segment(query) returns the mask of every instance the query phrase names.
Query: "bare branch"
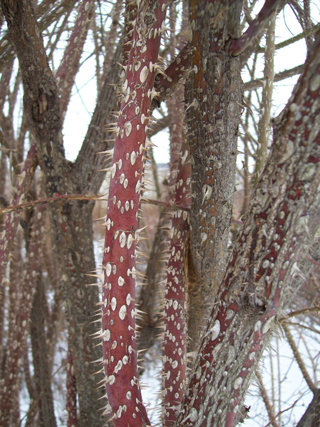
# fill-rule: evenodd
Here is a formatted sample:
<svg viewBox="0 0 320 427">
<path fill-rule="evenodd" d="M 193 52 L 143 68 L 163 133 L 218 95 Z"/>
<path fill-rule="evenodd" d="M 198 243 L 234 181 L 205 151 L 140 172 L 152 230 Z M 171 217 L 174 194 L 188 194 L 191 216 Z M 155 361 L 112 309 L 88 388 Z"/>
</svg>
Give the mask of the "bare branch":
<svg viewBox="0 0 320 427">
<path fill-rule="evenodd" d="M 285 323 L 287 322 L 282 322 L 282 324 L 281 324 L 293 353 L 296 361 L 298 364 L 301 372 L 310 390 L 314 393 L 315 393 L 317 389 L 316 385 L 312 379 L 311 379 L 307 370 L 304 362 L 301 356 L 297 346 L 289 328 L 289 326 Z"/>
<path fill-rule="evenodd" d="M 264 5 L 259 13 L 249 26 L 249 27 L 241 37 L 236 40 L 232 41 L 229 51 L 233 56 L 237 56 L 241 54 L 252 42 L 255 37 L 261 32 L 268 20 L 276 10 L 280 0 L 266 0 Z"/>
<path fill-rule="evenodd" d="M 260 106 L 261 110 L 258 128 L 259 133 L 258 134 L 259 143 L 256 155 L 254 171 L 251 179 L 255 186 L 259 179 L 259 174 L 264 166 L 268 151 L 269 140 L 271 128 L 270 117 L 271 117 L 272 99 L 274 76 L 274 63 L 275 41 L 275 27 L 276 15 L 274 14 L 270 19 L 267 25 L 266 38 L 265 62 L 264 73 L 264 84 L 262 92 L 262 98 Z"/>
<path fill-rule="evenodd" d="M 279 427 L 279 425 L 276 420 L 276 416 L 275 415 L 273 406 L 270 401 L 263 383 L 262 377 L 259 371 L 256 371 L 255 375 L 256 375 L 260 392 L 266 407 L 270 421 L 271 419 L 270 424 L 274 427 Z"/>
<path fill-rule="evenodd" d="M 61 130 L 62 124 L 57 86 L 49 66 L 47 58 L 44 50 L 43 41 L 40 35 L 32 5 L 30 0 L 23 0 L 13 3 L 8 0 L 2 0 L 2 8 L 8 24 L 8 34 L 13 44 L 19 60 L 21 74 L 24 87 L 24 104 L 29 126 L 34 134 L 38 157 L 42 170 L 48 172 L 50 179 L 47 174 L 47 191 L 49 196 L 57 192 L 64 193 L 64 184 L 62 179 L 66 174 L 66 164 L 61 137 Z"/>
<path fill-rule="evenodd" d="M 94 196 L 90 195 L 73 194 L 67 195 L 61 195 L 56 193 L 54 197 L 45 198 L 41 199 L 34 200 L 30 202 L 21 203 L 16 205 L 6 207 L 0 210 L 0 215 L 27 208 L 31 208 L 35 206 L 55 202 L 73 200 L 106 200 L 100 198 L 104 196 L 98 195 Z"/>
<path fill-rule="evenodd" d="M 83 50 L 84 44 L 85 43 L 94 4 L 93 0 L 83 0 L 81 3 L 71 36 L 69 38 L 68 44 L 64 52 L 63 58 L 55 76 L 60 87 L 60 108 L 62 117 L 66 116 L 65 115 L 70 98 L 72 88 L 74 84 L 75 78 L 80 66 L 80 61 Z"/>
<path fill-rule="evenodd" d="M 274 82 L 278 82 L 283 80 L 287 78 L 289 78 L 301 73 L 303 71 L 305 64 L 302 64 L 298 66 L 288 70 L 278 73 L 274 75 Z M 254 90 L 260 87 L 264 87 L 265 85 L 265 80 L 263 79 L 256 79 L 258 80 L 253 80 L 249 82 L 244 83 L 244 90 Z"/>
<path fill-rule="evenodd" d="M 12 250 L 14 238 L 15 236 L 20 217 L 19 212 L 15 212 L 9 215 L 5 223 L 3 232 L 0 241 L 0 276 L 2 281 L 1 286 L 6 279 L 6 269 L 10 254 Z M 37 164 L 36 151 L 34 146 L 32 145 L 27 155 L 21 175 L 18 179 L 17 185 L 13 199 L 13 202 L 15 206 L 19 204 L 24 195 L 30 187 Z"/>
<path fill-rule="evenodd" d="M 309 237 L 305 227 L 303 211 L 308 210 L 312 216 L 319 204 L 320 160 L 318 147 L 320 143 L 320 126 L 318 118 L 320 114 L 319 98 L 320 82 L 320 33 L 306 64 L 305 70 L 296 87 L 290 102 L 277 121 L 271 153 L 250 205 L 242 230 L 234 246 L 233 255 L 225 274 L 216 300 L 218 304 L 213 310 L 201 346 L 189 387 L 189 392 L 184 402 L 177 425 L 190 426 L 189 418 L 197 419 L 199 412 L 212 421 L 212 426 L 221 426 L 221 415 L 225 421 L 223 426 L 234 426 L 237 410 L 242 401 L 250 380 L 252 370 L 257 364 L 270 333 L 276 315 L 288 298 L 287 289 L 284 285 L 295 272 L 294 267 L 295 261 Z M 242 366 L 225 363 L 230 348 L 243 361 Z M 207 380 L 202 386 L 197 379 L 201 377 L 211 379 L 210 386 Z M 209 388 L 211 397 L 207 398 L 203 387 Z M 280 189 L 276 193 L 272 192 L 274 188 Z M 315 108 L 306 108 L 307 103 Z"/>
<path fill-rule="evenodd" d="M 275 45 L 275 50 L 279 50 L 280 49 L 288 46 L 304 38 L 305 37 L 315 34 L 320 28 L 320 23 L 313 26 L 310 29 L 306 30 L 295 36 L 282 42 Z M 261 53 L 265 52 L 265 48 L 260 47 L 257 51 L 257 53 Z"/>
</svg>

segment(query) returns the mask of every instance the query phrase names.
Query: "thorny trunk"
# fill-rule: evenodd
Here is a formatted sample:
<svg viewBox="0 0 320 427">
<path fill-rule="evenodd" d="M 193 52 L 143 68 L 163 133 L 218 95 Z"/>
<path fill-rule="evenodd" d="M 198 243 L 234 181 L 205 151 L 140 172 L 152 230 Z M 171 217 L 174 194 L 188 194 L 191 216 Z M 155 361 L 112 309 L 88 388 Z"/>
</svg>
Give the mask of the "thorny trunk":
<svg viewBox="0 0 320 427">
<path fill-rule="evenodd" d="M 176 425 L 231 426 L 243 416 L 241 405 L 244 394 L 269 337 L 272 326 L 288 295 L 290 281 L 296 272 L 298 258 L 303 254 L 307 240 L 307 232 L 313 235 L 315 230 L 312 219 L 317 213 L 319 201 L 318 187 L 320 183 L 319 156 L 320 134 L 319 116 L 320 60 L 320 33 L 289 104 L 277 121 L 274 131 L 274 142 L 262 176 L 255 191 L 240 234 L 234 246 L 233 254 L 220 287 L 201 345 L 198 357 L 189 387 L 189 392 Z"/>
<path fill-rule="evenodd" d="M 96 386 L 99 375 L 94 376 L 96 369 L 93 362 L 99 358 L 101 353 L 93 338 L 96 328 L 93 322 L 98 300 L 98 288 L 88 286 L 90 281 L 86 274 L 95 270 L 92 227 L 91 222 L 93 202 L 81 201 L 60 205 L 49 205 L 52 231 L 52 242 L 58 262 L 60 282 L 63 290 L 72 351 L 74 358 L 74 369 L 79 399 L 80 426 L 90 425 L 101 426 L 104 422 L 99 413 L 103 391 Z M 87 181 L 93 173 L 91 169 L 82 174 L 77 163 L 75 171 L 65 159 L 61 133 L 62 124 L 57 86 L 50 69 L 44 52 L 42 39 L 37 28 L 31 2 L 23 1 L 12 4 L 4 1 L 2 5 L 8 24 L 10 37 L 15 47 L 20 63 L 24 88 L 24 105 L 29 125 L 33 132 L 37 151 L 37 158 L 41 167 L 45 174 L 47 197 L 57 194 L 76 193 L 84 194 Z M 103 91 L 111 98 L 110 109 L 116 106 L 112 89 Z M 108 77 L 111 82 L 115 74 L 111 65 Z M 101 139 L 94 152 L 104 148 Z M 71 71 L 66 63 L 65 75 Z M 75 67 L 74 62 L 71 61 L 70 67 Z M 95 183 L 92 178 L 92 191 Z M 103 120 L 99 115 L 98 122 Z M 98 129 L 94 132 L 98 135 Z"/>
<path fill-rule="evenodd" d="M 242 1 L 222 2 L 195 1 L 190 3 L 190 23 L 192 31 L 193 67 L 186 88 L 188 130 L 192 164 L 191 245 L 189 294 L 190 301 L 189 316 L 189 335 L 191 339 L 190 349 L 196 350 L 199 340 L 199 325 L 204 325 L 212 299 L 216 292 L 225 269 L 232 211 L 232 199 L 234 191 L 237 147 L 237 136 L 242 98 L 239 59 L 231 56 L 225 46 L 230 39 L 238 36 Z"/>
<path fill-rule="evenodd" d="M 104 28 L 102 2 L 93 0 L 71 1 L 62 0 L 52 9 L 52 1 L 0 0 L 7 27 L 0 43 L 0 102 L 4 112 L 0 117 L 1 168 L 0 193 L 6 193 L 7 173 L 18 173 L 28 129 L 31 145 L 20 176 L 14 176 L 15 194 L 3 225 L 0 250 L 1 285 L 6 286 L 7 276 L 11 283 L 0 307 L 9 307 L 8 328 L 0 315 L 0 344 L 7 343 L 1 354 L 0 425 L 17 425 L 19 416 L 20 366 L 24 360 L 24 376 L 32 401 L 27 416 L 27 424 L 57 426 L 50 380 L 53 369 L 58 314 L 64 312 L 67 321 L 66 406 L 69 426 L 150 426 L 150 422 L 142 398 L 138 372 L 138 350 L 154 343 L 156 332 L 163 327 L 162 425 L 231 427 L 247 416 L 243 401 L 250 382 L 277 320 L 300 272 L 297 262 L 306 254 L 306 242 L 314 237 L 319 215 L 320 154 L 320 33 L 315 42 L 309 2 L 290 2 L 304 29 L 309 54 L 306 65 L 274 75 L 274 28 L 277 12 L 284 7 L 284 1 L 266 0 L 256 19 L 250 18 L 255 2 L 237 1 L 190 0 L 188 19 L 182 18 L 179 52 L 175 57 L 175 5 L 163 0 L 115 3 L 108 32 Z M 164 123 L 171 123 L 171 164 L 167 200 L 152 202 L 164 205 L 144 281 L 150 287 L 140 295 L 141 335 L 137 340 L 135 296 L 139 257 L 139 218 L 141 195 L 145 191 L 144 172 L 150 144 L 146 136 L 152 129 L 151 112 L 171 95 Z M 66 161 L 62 130 L 72 91 L 90 32 L 92 30 L 98 97 L 84 141 L 75 162 Z M 239 124 L 243 106 L 243 90 L 253 90 L 264 85 L 260 107 L 263 114 L 257 126 L 250 103 L 243 126 L 245 133 L 245 197 L 243 225 L 231 247 L 230 236 L 236 180 Z M 107 169 L 110 177 L 102 269 L 102 302 L 90 276 L 95 276 L 92 223 L 93 199 L 101 186 Z M 273 143 L 267 160 L 273 82 L 304 71 L 286 108 L 274 124 Z M 318 385 L 309 376 L 294 344 L 294 356 L 314 397 L 298 427 L 316 426 L 319 413 Z M 19 208 L 33 181 L 33 193 L 38 193 L 37 165 L 43 173 L 46 205 L 25 212 L 23 220 Z M 19 247 L 14 245 L 19 220 L 25 231 L 28 244 L 24 274 L 17 268 L 23 263 Z M 69 39 L 59 67 L 54 74 L 48 65 L 64 31 Z M 24 88 L 24 107 L 19 134 L 16 138 L 13 116 L 21 80 Z M 251 80 L 243 86 L 239 72 L 253 51 L 255 56 L 250 72 Z M 254 79 L 257 53 L 265 52 L 264 81 Z M 271 406 L 258 373 L 271 423 L 277 425 L 275 408 Z M 34 368 L 31 376 L 28 363 L 27 335 L 30 333 Z M 250 157 L 256 161 L 251 181 L 256 187 L 249 203 Z M 15 54 L 18 58 L 20 73 L 11 89 Z M 170 4 L 170 42 L 166 35 L 166 8 Z M 54 289 L 54 305 L 49 309 L 47 283 Z M 171 63 L 165 70 L 159 57 L 171 53 Z M 50 229 L 50 248 L 44 251 L 43 235 Z M 258 47 L 266 26 L 266 49 Z M 122 39 L 116 34 L 121 20 L 124 31 Z M 46 47 L 40 32 L 51 34 Z M 164 297 L 163 308 L 159 308 L 157 291 Z M 252 137 L 251 127 L 258 129 L 258 140 Z M 117 99 L 116 90 L 121 84 L 122 99 Z M 7 201 L 1 194 L 1 207 L 6 208 Z M 161 309 L 164 317 L 163 325 L 159 321 Z M 119 15 L 125 5 L 124 20 Z M 190 373 L 185 369 L 195 361 Z M 121 63 L 123 79 L 118 76 Z M 65 309 L 60 311 L 61 298 Z M 98 372 L 95 363 L 102 363 Z"/>
</svg>

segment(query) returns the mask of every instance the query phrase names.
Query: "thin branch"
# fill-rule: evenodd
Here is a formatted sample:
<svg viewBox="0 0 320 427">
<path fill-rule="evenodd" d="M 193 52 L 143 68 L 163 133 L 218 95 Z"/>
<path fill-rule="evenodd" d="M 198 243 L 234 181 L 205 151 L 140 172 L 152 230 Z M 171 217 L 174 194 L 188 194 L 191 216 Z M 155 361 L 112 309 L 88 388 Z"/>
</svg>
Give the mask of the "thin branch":
<svg viewBox="0 0 320 427">
<path fill-rule="evenodd" d="M 80 66 L 80 61 L 86 39 L 87 34 L 94 4 L 93 0 L 83 0 L 81 3 L 75 24 L 68 42 L 68 44 L 64 51 L 64 55 L 56 75 L 57 82 L 60 83 L 60 107 L 62 116 L 64 117 L 67 110 L 68 104 L 70 99 L 71 91 L 75 81 L 75 78 Z"/>
<path fill-rule="evenodd" d="M 279 319 L 280 323 L 282 321 L 286 321 L 286 319 L 293 317 L 300 316 L 298 315 L 308 314 L 311 312 L 320 312 L 320 307 L 316 307 L 311 307 L 295 311 L 288 314 L 284 317 Z"/>
<path fill-rule="evenodd" d="M 268 148 L 271 125 L 270 124 L 270 120 L 272 104 L 272 97 L 274 78 L 274 62 L 275 42 L 274 44 L 275 36 L 275 29 L 276 15 L 274 14 L 270 19 L 267 25 L 266 38 L 266 42 L 264 74 L 264 84 L 262 92 L 262 99 L 260 105 L 260 117 L 258 127 L 258 136 L 259 142 L 257 150 L 254 171 L 251 177 L 251 181 L 255 187 L 259 179 L 259 175 L 265 163 L 266 157 L 268 153 Z"/>
<path fill-rule="evenodd" d="M 311 390 L 314 394 L 317 389 L 316 385 L 314 383 L 310 377 L 305 365 L 305 364 L 301 356 L 297 346 L 289 328 L 288 324 L 286 322 L 282 322 L 282 327 L 284 331 L 295 358 L 299 366 L 301 372 L 310 390 Z"/>
<path fill-rule="evenodd" d="M 79 194 L 61 195 L 56 193 L 54 197 L 45 198 L 19 204 L 0 209 L 0 215 L 1 215 L 22 209 L 34 207 L 34 206 L 44 204 L 61 201 L 76 200 L 96 200 L 105 201 L 108 199 L 102 199 L 103 195 L 83 195 Z"/>
<path fill-rule="evenodd" d="M 275 50 L 277 50 L 288 46 L 308 36 L 315 34 L 320 28 L 320 23 L 318 23 L 311 28 L 302 32 L 299 34 L 293 37 L 275 45 Z M 265 48 L 264 47 L 260 47 L 257 52 L 257 53 L 261 53 L 265 52 Z"/>
<path fill-rule="evenodd" d="M 279 424 L 277 423 L 273 405 L 271 405 L 268 395 L 263 383 L 262 377 L 259 371 L 257 370 L 255 374 L 256 376 L 261 395 L 267 410 L 270 421 L 269 425 L 270 423 L 274 427 L 279 427 Z"/>
<path fill-rule="evenodd" d="M 291 69 L 275 74 L 274 79 L 274 83 L 275 83 L 294 76 L 301 73 L 303 71 L 305 64 L 301 64 L 301 65 L 295 67 Z M 247 82 L 244 83 L 244 90 L 248 90 L 249 91 L 257 89 L 257 88 L 265 86 L 266 82 L 264 79 L 258 79 Z"/>
<path fill-rule="evenodd" d="M 294 407 L 298 401 L 300 399 L 297 399 L 292 405 L 284 410 L 281 411 L 274 417 L 277 418 L 282 414 L 288 411 Z M 271 421 L 264 427 L 269 427 L 272 423 Z"/>
<path fill-rule="evenodd" d="M 287 320 L 287 323 L 288 325 L 299 326 L 299 327 L 310 331 L 319 335 L 320 335 L 320 331 L 312 327 L 304 325 L 304 324 L 296 322 L 288 322 Z"/>
<path fill-rule="evenodd" d="M 233 56 L 237 56 L 241 54 L 252 42 L 257 35 L 261 32 L 268 20 L 276 10 L 280 0 L 266 0 L 264 5 L 259 13 L 249 26 L 245 33 L 239 38 L 231 43 L 230 52 Z"/>
</svg>

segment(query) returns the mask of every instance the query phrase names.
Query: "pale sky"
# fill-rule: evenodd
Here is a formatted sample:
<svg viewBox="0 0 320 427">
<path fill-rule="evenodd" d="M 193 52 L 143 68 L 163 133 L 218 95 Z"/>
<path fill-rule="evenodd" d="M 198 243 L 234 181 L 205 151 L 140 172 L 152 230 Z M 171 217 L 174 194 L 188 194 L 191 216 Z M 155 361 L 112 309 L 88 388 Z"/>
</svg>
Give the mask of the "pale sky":
<svg viewBox="0 0 320 427">
<path fill-rule="evenodd" d="M 95 66 L 95 61 L 93 57 L 84 63 L 76 79 L 77 89 L 73 93 L 70 106 L 68 110 L 63 131 L 66 154 L 69 160 L 75 159 L 82 143 L 96 103 L 96 86 L 94 78 Z M 280 72 L 298 65 L 305 61 L 306 54 L 305 41 L 301 40 L 292 45 L 277 51 L 275 58 L 275 73 Z M 287 5 L 284 13 L 280 12 L 277 21 L 276 44 L 291 37 L 296 34 L 301 32 L 301 29 L 289 6 Z M 297 77 L 292 78 L 275 84 L 274 89 L 274 96 L 273 115 L 277 115 L 282 109 L 290 96 Z M 158 146 L 154 148 L 154 153 L 157 163 L 169 163 L 168 130 L 160 133 L 153 138 L 153 142 Z M 320 18 L 319 9 L 314 5 L 313 19 L 319 22 Z M 87 43 L 84 58 L 90 53 L 90 43 Z M 243 80 L 247 82 L 248 78 L 243 71 Z M 261 72 L 263 69 L 263 61 L 261 61 Z"/>
</svg>

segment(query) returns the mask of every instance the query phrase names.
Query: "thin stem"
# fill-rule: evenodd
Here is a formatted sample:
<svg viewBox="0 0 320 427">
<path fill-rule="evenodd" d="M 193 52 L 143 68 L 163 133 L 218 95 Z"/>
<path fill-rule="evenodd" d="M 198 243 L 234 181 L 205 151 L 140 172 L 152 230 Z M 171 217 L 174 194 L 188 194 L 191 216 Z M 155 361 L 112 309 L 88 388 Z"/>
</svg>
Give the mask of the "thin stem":
<svg viewBox="0 0 320 427">
<path fill-rule="evenodd" d="M 274 407 L 271 403 L 269 399 L 268 395 L 263 383 L 262 377 L 259 371 L 256 371 L 255 375 L 256 375 L 257 380 L 260 392 L 265 405 L 267 410 L 270 421 L 273 427 L 279 427 L 280 425 L 276 420 L 276 416 L 274 411 Z"/>
<path fill-rule="evenodd" d="M 289 344 L 292 350 L 301 372 L 310 390 L 314 393 L 317 389 L 316 385 L 314 383 L 310 377 L 303 360 L 297 347 L 294 339 L 292 335 L 289 327 L 287 323 L 283 322 L 282 327 L 284 331 L 287 338 Z"/>
</svg>

